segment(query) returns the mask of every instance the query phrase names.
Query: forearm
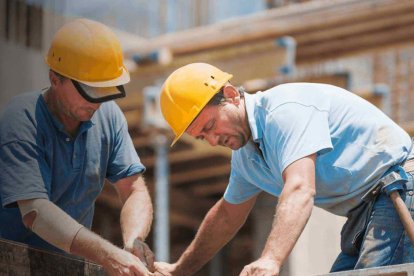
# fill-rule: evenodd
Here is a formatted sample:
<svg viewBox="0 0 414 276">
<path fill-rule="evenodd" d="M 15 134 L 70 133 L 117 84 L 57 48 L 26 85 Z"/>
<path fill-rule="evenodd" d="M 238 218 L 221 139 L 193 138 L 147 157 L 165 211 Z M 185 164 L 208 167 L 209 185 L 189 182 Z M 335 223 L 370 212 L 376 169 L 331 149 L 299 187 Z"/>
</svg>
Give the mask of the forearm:
<svg viewBox="0 0 414 276">
<path fill-rule="evenodd" d="M 202 223 L 197 233 L 195 238 L 176 263 L 176 268 L 173 275 L 192 275 L 196 272 L 212 258 L 236 233 L 243 224 L 244 223 L 248 213 L 236 215 L 230 215 L 223 206 L 224 201 L 222 198 L 208 213 Z"/>
<path fill-rule="evenodd" d="M 18 202 L 19 208 L 21 212 L 24 224 L 36 234 L 51 244 L 67 252 L 92 260 L 101 264 L 105 261 L 105 257 L 101 256 L 107 256 L 110 250 L 116 249 L 116 247 L 85 228 L 53 203 L 45 199 L 33 199 Z"/>
<path fill-rule="evenodd" d="M 314 193 L 313 190 L 305 189 L 300 189 L 292 193 L 282 193 L 277 206 L 272 228 L 262 253 L 262 257 L 271 259 L 277 262 L 280 268 L 293 248 L 304 228 L 311 214 L 313 206 Z"/>
<path fill-rule="evenodd" d="M 99 264 L 103 264 L 108 261 L 114 250 L 121 250 L 112 244 L 108 241 L 100 237 L 100 236 L 85 228 L 82 228 L 77 234 L 72 242 L 71 253 L 85 258 L 95 262 Z"/>
<path fill-rule="evenodd" d="M 143 241 L 147 236 L 150 230 L 151 225 L 153 217 L 153 210 L 151 200 L 148 192 L 146 187 L 143 183 L 136 188 L 134 190 L 125 202 L 123 207 L 121 211 L 121 216 L 120 220 L 123 237 L 124 245 L 132 247 L 133 242 L 137 238 Z"/>
</svg>

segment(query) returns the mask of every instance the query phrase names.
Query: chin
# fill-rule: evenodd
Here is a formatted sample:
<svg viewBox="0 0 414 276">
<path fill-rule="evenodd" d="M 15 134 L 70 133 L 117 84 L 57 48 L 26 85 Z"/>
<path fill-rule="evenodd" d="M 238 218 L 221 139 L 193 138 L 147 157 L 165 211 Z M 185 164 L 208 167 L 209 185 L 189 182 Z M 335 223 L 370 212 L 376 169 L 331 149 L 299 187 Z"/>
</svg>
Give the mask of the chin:
<svg viewBox="0 0 414 276">
<path fill-rule="evenodd" d="M 94 113 L 90 114 L 92 113 L 86 113 L 82 116 L 79 116 L 80 121 L 88 121 L 93 117 Z"/>
<path fill-rule="evenodd" d="M 233 150 L 237 150 L 240 149 L 243 145 L 236 143 L 238 144 L 226 146 L 229 148 Z"/>
</svg>

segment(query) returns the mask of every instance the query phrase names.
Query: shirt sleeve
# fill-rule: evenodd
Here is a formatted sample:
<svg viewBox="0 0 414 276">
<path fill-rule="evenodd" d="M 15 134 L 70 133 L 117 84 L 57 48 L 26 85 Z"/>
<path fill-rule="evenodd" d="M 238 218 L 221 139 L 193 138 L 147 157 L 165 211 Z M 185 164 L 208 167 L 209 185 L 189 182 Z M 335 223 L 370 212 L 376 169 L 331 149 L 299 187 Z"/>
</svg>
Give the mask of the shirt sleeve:
<svg viewBox="0 0 414 276">
<path fill-rule="evenodd" d="M 49 199 L 47 187 L 50 183 L 50 170 L 47 165 L 39 148 L 34 143 L 23 141 L 14 141 L 0 146 L 0 194 L 3 207 L 16 207 L 16 201 L 21 200 L 37 198 Z"/>
<path fill-rule="evenodd" d="M 296 103 L 289 103 L 275 109 L 269 116 L 266 125 L 265 135 L 267 140 L 272 142 L 270 146 L 272 152 L 277 158 L 279 162 L 278 165 L 281 173 L 285 170 L 287 166 L 300 159 L 315 153 L 319 155 L 329 152 L 333 148 L 330 133 L 328 116 L 328 112 L 313 106 L 307 106 Z"/>
<path fill-rule="evenodd" d="M 237 163 L 234 153 L 232 158 L 230 178 L 229 183 L 224 194 L 224 199 L 228 202 L 232 204 L 238 204 L 244 202 L 249 199 L 261 192 L 261 189 L 247 181 L 239 172 L 240 169 Z"/>
<path fill-rule="evenodd" d="M 114 142 L 114 146 L 109 159 L 108 168 L 106 177 L 111 183 L 115 183 L 119 180 L 129 176 L 145 172 L 145 168 L 141 162 L 135 149 L 131 138 L 128 132 L 127 122 L 124 117 L 120 130 L 117 132 L 115 141 Z"/>
</svg>

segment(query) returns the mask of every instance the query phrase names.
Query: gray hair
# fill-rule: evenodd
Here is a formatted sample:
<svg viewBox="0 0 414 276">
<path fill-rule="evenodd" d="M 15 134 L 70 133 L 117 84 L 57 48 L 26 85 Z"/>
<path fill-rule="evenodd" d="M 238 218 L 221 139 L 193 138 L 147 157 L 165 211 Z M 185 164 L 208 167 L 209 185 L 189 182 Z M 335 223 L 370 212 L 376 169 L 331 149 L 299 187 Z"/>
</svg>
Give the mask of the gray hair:
<svg viewBox="0 0 414 276">
<path fill-rule="evenodd" d="M 56 75 L 57 78 L 62 82 L 68 78 L 60 74 L 55 71 L 50 69 L 51 72 Z"/>
<path fill-rule="evenodd" d="M 207 104 L 208 105 L 218 105 L 224 102 L 225 101 L 225 97 L 223 91 L 224 86 L 219 91 L 219 92 L 214 95 Z M 240 87 L 236 87 L 240 95 L 240 97 L 244 97 L 245 90 L 244 89 L 242 86 L 238 86 Z"/>
</svg>

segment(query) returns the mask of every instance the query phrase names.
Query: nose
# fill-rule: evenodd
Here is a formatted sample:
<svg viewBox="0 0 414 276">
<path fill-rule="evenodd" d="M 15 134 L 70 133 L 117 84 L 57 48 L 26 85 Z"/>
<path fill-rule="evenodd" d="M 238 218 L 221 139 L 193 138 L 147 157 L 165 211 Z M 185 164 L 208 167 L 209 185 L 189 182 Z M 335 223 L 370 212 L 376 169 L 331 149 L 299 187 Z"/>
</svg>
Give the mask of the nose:
<svg viewBox="0 0 414 276">
<path fill-rule="evenodd" d="M 207 136 L 206 134 L 206 139 L 209 143 L 212 146 L 216 146 L 218 144 L 219 140 L 219 136 L 214 134 L 208 134 Z"/>
</svg>

